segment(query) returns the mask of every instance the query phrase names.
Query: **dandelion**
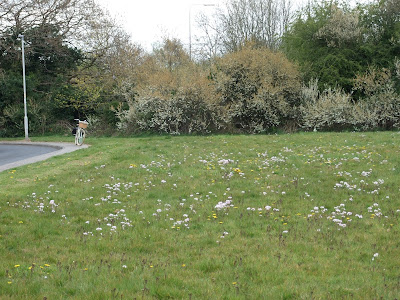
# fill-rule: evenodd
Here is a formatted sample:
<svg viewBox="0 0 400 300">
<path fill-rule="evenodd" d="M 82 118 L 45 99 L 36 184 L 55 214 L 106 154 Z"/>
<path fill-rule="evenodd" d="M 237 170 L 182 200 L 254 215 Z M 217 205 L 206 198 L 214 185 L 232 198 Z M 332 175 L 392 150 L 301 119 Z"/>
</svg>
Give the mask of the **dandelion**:
<svg viewBox="0 0 400 300">
<path fill-rule="evenodd" d="M 127 266 L 125 265 L 123 265 L 122 268 L 127 268 Z"/>
<path fill-rule="evenodd" d="M 13 266 L 16 268 L 21 267 L 19 266 L 21 265 L 17 264 Z"/>
</svg>

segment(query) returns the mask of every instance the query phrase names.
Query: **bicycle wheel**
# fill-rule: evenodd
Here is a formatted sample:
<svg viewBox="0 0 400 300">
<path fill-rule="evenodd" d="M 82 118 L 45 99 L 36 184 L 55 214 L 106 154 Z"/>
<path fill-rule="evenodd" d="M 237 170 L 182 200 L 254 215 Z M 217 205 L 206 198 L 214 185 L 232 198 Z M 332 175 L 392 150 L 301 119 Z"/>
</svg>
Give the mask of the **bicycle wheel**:
<svg viewBox="0 0 400 300">
<path fill-rule="evenodd" d="M 78 129 L 75 136 L 75 144 L 80 146 L 81 145 L 83 144 L 85 137 L 85 132 L 82 128 L 78 128 Z"/>
</svg>

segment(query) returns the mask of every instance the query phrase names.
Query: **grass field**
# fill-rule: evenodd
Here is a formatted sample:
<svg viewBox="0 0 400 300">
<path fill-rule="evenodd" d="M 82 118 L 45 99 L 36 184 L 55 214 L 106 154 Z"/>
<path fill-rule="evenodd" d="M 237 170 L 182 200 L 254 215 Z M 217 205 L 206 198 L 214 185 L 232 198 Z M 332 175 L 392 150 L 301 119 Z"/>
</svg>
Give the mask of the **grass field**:
<svg viewBox="0 0 400 300">
<path fill-rule="evenodd" d="M 108 138 L 87 138 L 91 147 L 41 162 L 0 173 L 0 299 L 147 299 L 394 299 L 400 296 L 400 153 L 398 132 L 378 132 L 374 133 L 303 133 L 288 135 Z M 67 141 L 67 138 L 52 137 L 47 141 Z"/>
</svg>

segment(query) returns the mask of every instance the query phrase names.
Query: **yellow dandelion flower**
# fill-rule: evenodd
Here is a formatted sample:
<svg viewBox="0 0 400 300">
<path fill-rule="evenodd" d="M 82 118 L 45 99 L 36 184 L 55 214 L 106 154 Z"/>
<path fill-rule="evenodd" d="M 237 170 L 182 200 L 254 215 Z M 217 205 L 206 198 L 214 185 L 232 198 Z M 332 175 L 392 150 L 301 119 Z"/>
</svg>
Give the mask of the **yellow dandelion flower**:
<svg viewBox="0 0 400 300">
<path fill-rule="evenodd" d="M 13 267 L 17 268 L 20 267 L 20 266 L 21 265 L 17 264 Z"/>
<path fill-rule="evenodd" d="M 186 265 L 184 264 L 182 264 L 182 267 L 186 267 Z"/>
<path fill-rule="evenodd" d="M 48 264 L 44 264 L 44 266 L 49 267 L 51 266 Z"/>
</svg>

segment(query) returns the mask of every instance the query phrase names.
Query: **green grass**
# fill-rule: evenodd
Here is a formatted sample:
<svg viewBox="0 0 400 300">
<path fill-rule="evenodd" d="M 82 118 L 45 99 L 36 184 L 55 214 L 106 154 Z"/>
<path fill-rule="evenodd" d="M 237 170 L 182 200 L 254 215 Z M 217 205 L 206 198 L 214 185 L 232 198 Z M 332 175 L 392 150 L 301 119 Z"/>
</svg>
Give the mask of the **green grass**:
<svg viewBox="0 0 400 300">
<path fill-rule="evenodd" d="M 400 205 L 399 192 L 400 156 L 398 132 L 378 132 L 374 133 L 304 133 L 289 135 L 183 137 L 87 138 L 90 148 L 0 173 L 0 299 L 191 299 L 395 299 L 400 293 Z M 39 140 L 68 141 L 60 137 L 47 137 Z M 218 202 L 225 203 L 226 208 L 216 209 Z M 57 205 L 52 213 L 51 200 Z"/>
</svg>

